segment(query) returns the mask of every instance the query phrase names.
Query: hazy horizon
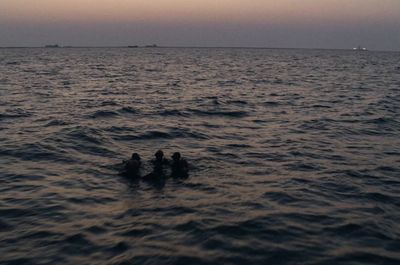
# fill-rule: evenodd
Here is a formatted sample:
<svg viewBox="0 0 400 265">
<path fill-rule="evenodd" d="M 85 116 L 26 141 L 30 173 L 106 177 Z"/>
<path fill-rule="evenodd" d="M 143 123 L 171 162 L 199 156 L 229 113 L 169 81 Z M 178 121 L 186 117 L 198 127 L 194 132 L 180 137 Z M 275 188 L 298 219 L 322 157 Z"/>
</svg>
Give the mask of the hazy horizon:
<svg viewBox="0 0 400 265">
<path fill-rule="evenodd" d="M 2 0 L 0 7 L 0 46 L 41 46 L 55 43 L 65 46 L 116 46 L 157 44 L 162 46 L 241 47 L 313 48 L 346 49 L 361 45 L 372 50 L 400 50 L 400 17 L 400 0 L 351 0 L 344 2 L 337 0 L 283 0 L 278 3 L 262 0 L 254 0 L 244 3 L 238 0 L 198 1 L 171 0 L 147 2 L 143 0 L 100 0 L 96 1 L 84 0 L 60 0 L 56 2 L 48 0 L 37 0 L 34 5 L 28 5 L 25 0 Z"/>
</svg>

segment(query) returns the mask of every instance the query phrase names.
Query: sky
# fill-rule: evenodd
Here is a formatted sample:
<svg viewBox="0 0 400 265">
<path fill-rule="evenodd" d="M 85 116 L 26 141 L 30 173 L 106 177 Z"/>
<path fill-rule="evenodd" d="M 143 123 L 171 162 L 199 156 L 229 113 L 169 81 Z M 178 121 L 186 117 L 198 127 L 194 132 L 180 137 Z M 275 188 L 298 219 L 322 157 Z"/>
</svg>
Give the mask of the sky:
<svg viewBox="0 0 400 265">
<path fill-rule="evenodd" d="M 40 46 L 56 43 L 61 45 L 84 46 L 115 46 L 157 44 L 163 46 L 206 46 L 253 47 L 310 48 L 351 48 L 359 45 L 376 50 L 400 50 L 400 0 L 152 0 L 0 0 L 0 46 Z"/>
</svg>

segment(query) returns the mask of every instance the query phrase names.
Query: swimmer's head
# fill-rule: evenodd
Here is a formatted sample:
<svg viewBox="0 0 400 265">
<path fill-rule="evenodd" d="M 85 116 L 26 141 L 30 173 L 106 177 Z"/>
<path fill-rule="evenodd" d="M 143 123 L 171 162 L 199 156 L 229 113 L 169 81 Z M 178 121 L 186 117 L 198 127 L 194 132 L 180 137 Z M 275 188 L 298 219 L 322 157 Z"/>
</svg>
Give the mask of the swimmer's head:
<svg viewBox="0 0 400 265">
<path fill-rule="evenodd" d="M 154 155 L 155 155 L 156 159 L 161 160 L 163 158 L 164 154 L 162 150 L 158 150 Z"/>
<path fill-rule="evenodd" d="M 141 159 L 139 154 L 137 153 L 133 153 L 131 157 L 132 160 L 135 160 L 140 161 Z"/>
<path fill-rule="evenodd" d="M 181 158 L 181 154 L 179 152 L 175 152 L 172 156 L 172 159 L 175 161 L 179 160 Z"/>
</svg>

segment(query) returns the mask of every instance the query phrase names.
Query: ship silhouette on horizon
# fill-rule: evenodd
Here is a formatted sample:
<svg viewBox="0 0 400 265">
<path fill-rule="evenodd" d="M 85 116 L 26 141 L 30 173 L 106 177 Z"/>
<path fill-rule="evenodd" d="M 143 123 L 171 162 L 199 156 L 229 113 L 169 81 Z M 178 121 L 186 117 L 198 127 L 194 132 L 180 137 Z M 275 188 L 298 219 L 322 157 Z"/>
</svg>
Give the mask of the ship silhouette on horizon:
<svg viewBox="0 0 400 265">
<path fill-rule="evenodd" d="M 368 51 L 368 49 L 364 47 L 361 47 L 360 45 L 352 49 L 355 51 Z"/>
</svg>

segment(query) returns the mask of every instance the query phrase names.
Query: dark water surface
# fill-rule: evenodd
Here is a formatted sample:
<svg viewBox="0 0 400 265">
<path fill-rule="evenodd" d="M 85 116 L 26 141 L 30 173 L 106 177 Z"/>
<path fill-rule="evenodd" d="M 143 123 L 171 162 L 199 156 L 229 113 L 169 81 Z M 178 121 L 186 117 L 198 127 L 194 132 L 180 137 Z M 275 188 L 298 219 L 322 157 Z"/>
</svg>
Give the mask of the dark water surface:
<svg viewBox="0 0 400 265">
<path fill-rule="evenodd" d="M 0 264 L 400 264 L 400 53 L 300 50 L 214 49 L 0 49 Z M 128 180 L 118 175 L 118 164 L 136 150 L 147 162 L 159 147 L 168 154 L 180 150 L 193 166 L 190 178 L 183 181 L 168 179 L 164 187 Z M 151 169 L 146 165 L 145 173 Z"/>
</svg>

